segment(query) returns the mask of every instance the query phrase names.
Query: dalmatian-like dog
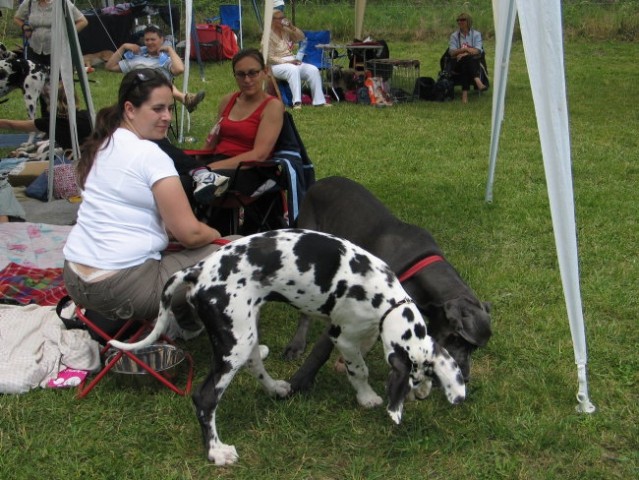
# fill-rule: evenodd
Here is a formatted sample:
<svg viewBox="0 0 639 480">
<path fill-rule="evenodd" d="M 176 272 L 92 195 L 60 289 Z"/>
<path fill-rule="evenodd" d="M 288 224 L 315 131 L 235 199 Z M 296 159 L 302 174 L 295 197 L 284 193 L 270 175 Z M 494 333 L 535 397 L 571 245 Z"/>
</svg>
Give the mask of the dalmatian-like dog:
<svg viewBox="0 0 639 480">
<path fill-rule="evenodd" d="M 290 229 L 265 232 L 233 241 L 194 266 L 176 273 L 168 280 L 162 295 L 159 317 L 153 330 L 144 340 L 131 344 L 112 341 L 111 345 L 120 349 L 131 350 L 152 344 L 166 328 L 170 320 L 169 310 L 173 293 L 183 282 L 190 286 L 187 297 L 206 327 L 213 349 L 212 369 L 204 382 L 192 396 L 210 460 L 217 465 L 233 464 L 238 458 L 235 446 L 223 444 L 216 431 L 215 412 L 222 395 L 239 369 L 245 364 L 268 393 L 274 396 L 285 397 L 291 392 L 289 382 L 272 379 L 264 368 L 258 346 L 258 321 L 261 306 L 270 301 L 286 302 L 310 316 L 329 319 L 332 340 L 343 356 L 349 379 L 354 388 L 360 405 L 369 408 L 381 405 L 383 400 L 368 384 L 368 369 L 363 357 L 381 336 L 385 359 L 391 368 L 387 389 L 389 399 L 387 411 L 395 423 L 400 424 L 405 397 L 413 390 L 422 398 L 430 392 L 432 378 L 437 376 L 450 403 L 456 404 L 465 399 L 465 383 L 455 360 L 427 334 L 426 324 L 418 310 L 388 266 L 378 258 L 349 242 L 328 234 L 305 230 Z"/>
<path fill-rule="evenodd" d="M 0 98 L 4 97 L 14 90 L 18 88 L 22 90 L 28 118 L 31 120 L 35 119 L 38 100 L 49 80 L 49 67 L 18 57 L 15 53 L 8 50 L 4 44 L 0 43 Z M 32 131 L 27 142 L 29 144 L 33 143 L 35 138 L 36 133 Z"/>
</svg>

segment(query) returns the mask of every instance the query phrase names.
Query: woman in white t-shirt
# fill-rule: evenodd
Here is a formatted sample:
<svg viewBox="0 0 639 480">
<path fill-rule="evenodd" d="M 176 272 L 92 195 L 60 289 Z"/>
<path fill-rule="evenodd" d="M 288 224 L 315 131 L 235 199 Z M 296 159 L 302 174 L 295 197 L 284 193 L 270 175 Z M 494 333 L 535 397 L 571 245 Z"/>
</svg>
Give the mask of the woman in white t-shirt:
<svg viewBox="0 0 639 480">
<path fill-rule="evenodd" d="M 82 190 L 82 199 L 76 224 L 70 233 L 63 251 L 65 256 L 64 279 L 67 290 L 75 302 L 112 320 L 120 320 L 129 318 L 152 319 L 157 316 L 163 285 L 173 273 L 196 263 L 220 247 L 210 243 L 220 237 L 219 232 L 196 219 L 192 211 L 172 160 L 152 140 L 164 139 L 171 121 L 173 104 L 172 85 L 162 73 L 152 69 L 139 69 L 126 74 L 121 82 L 117 104 L 103 109 L 97 115 L 95 131 L 84 144 L 77 168 L 78 181 Z M 174 298 L 173 310 L 178 319 L 191 317 L 183 291 Z M 177 252 L 163 253 L 169 242 L 168 231 L 185 249 Z"/>
</svg>

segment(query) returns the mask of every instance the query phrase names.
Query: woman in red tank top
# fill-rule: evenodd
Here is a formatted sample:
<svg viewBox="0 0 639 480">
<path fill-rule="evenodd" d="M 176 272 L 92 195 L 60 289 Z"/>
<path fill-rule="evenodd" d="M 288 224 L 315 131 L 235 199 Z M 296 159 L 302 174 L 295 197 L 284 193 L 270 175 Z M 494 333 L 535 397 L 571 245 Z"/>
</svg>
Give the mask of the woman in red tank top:
<svg viewBox="0 0 639 480">
<path fill-rule="evenodd" d="M 207 165 L 217 173 L 230 177 L 234 177 L 239 163 L 245 161 L 265 161 L 270 159 L 282 128 L 284 115 L 284 106 L 280 100 L 266 93 L 263 88 L 263 83 L 267 78 L 263 56 L 258 49 L 243 49 L 232 60 L 233 73 L 240 91 L 228 94 L 220 102 L 217 120 L 206 139 L 205 149 L 213 150 L 212 161 Z M 249 196 L 263 184 L 264 178 L 259 169 L 245 168 L 234 182 L 235 188 Z M 260 209 L 262 200 L 266 206 L 270 199 L 264 198 L 254 202 L 250 208 Z M 253 233 L 245 217 L 244 234 Z M 224 230 L 225 220 L 218 214 L 219 227 Z"/>
<path fill-rule="evenodd" d="M 263 83 L 266 78 L 265 64 L 261 53 L 255 49 L 246 49 L 239 52 L 232 60 L 233 73 L 240 91 L 229 94 L 220 101 L 217 121 L 207 137 L 205 148 L 214 150 L 214 160 L 208 166 L 217 171 L 223 169 L 235 169 L 241 161 L 263 161 L 269 159 L 282 127 L 284 106 L 278 99 L 267 94 L 263 89 Z"/>
</svg>

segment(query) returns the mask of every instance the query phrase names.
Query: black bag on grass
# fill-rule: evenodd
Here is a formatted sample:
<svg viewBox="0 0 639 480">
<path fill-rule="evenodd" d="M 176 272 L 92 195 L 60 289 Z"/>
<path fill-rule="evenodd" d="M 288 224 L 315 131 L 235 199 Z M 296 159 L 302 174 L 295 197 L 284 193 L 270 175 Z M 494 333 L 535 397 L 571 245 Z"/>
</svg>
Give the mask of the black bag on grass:
<svg viewBox="0 0 639 480">
<path fill-rule="evenodd" d="M 431 77 L 418 77 L 415 82 L 413 97 L 421 100 L 430 101 L 434 101 L 434 92 L 435 80 Z"/>
</svg>

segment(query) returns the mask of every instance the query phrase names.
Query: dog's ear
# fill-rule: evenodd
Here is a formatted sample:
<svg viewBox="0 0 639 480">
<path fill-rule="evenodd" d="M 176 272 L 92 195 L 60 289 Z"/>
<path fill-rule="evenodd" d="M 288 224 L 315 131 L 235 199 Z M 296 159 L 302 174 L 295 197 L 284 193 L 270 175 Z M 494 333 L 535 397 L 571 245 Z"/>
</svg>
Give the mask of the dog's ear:
<svg viewBox="0 0 639 480">
<path fill-rule="evenodd" d="M 445 393 L 448 400 L 451 404 L 455 404 L 459 403 L 465 399 L 466 394 L 464 378 L 460 369 L 456 362 L 446 349 L 435 343 L 434 348 L 433 370 L 439 381 Z"/>
<path fill-rule="evenodd" d="M 396 424 L 400 424 L 403 411 L 404 400 L 410 389 L 409 381 L 411 368 L 411 362 L 406 352 L 402 349 L 396 348 L 394 352 L 389 355 L 388 362 L 391 368 L 387 385 L 387 395 L 389 399 L 387 410 L 392 419 Z"/>
<path fill-rule="evenodd" d="M 459 335 L 468 342 L 479 347 L 485 346 L 492 334 L 491 327 L 491 320 L 489 312 L 490 305 L 487 309 L 485 304 L 481 306 L 474 303 L 463 297 L 460 297 L 449 301 L 444 304 L 444 311 L 449 324 L 455 331 Z"/>
</svg>

